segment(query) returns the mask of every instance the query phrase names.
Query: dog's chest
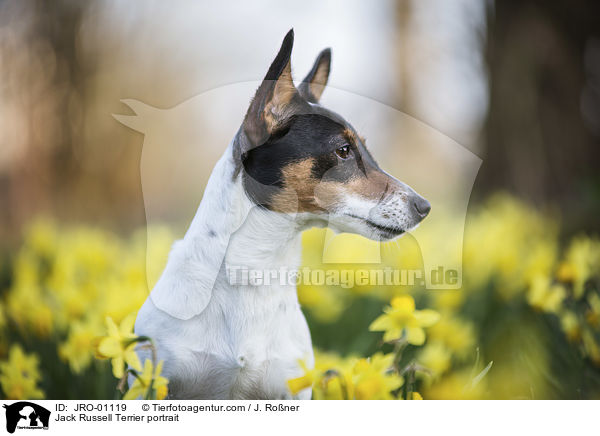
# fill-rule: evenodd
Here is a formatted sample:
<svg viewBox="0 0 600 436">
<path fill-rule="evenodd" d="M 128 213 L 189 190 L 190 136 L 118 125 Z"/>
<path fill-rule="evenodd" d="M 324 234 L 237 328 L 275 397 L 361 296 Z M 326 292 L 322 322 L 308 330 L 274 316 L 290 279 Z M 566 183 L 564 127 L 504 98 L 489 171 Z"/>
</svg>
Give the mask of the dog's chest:
<svg viewBox="0 0 600 436">
<path fill-rule="evenodd" d="M 248 323 L 249 330 L 239 335 L 239 341 L 234 341 L 231 356 L 235 361 L 238 368 L 234 372 L 231 388 L 231 398 L 289 398 L 287 380 L 299 375 L 299 360 L 303 360 L 312 365 L 312 348 L 309 332 L 302 314 L 298 308 L 289 308 L 285 310 L 281 307 L 281 317 L 275 316 L 269 321 L 262 320 L 255 323 Z"/>
<path fill-rule="evenodd" d="M 189 328 L 189 332 L 203 332 L 203 334 L 186 335 L 182 340 L 186 342 L 184 347 L 176 347 L 187 350 L 184 355 L 178 356 L 177 361 L 186 362 L 185 367 L 180 367 L 172 377 L 176 379 L 177 397 L 238 399 L 289 398 L 287 380 L 300 375 L 299 360 L 305 360 L 308 365 L 312 365 L 312 347 L 309 330 L 296 298 L 295 290 L 272 288 L 266 289 L 257 288 L 239 289 L 235 292 L 215 293 L 215 299 L 197 321 L 202 324 Z M 235 298 L 235 305 L 229 298 Z"/>
</svg>

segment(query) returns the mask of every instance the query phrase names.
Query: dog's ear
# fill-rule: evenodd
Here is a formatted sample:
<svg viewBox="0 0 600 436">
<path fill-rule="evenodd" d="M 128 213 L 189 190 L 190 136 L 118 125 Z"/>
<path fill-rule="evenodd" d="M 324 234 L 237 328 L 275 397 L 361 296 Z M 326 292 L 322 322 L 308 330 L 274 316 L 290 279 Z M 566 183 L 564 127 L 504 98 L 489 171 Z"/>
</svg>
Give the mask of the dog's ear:
<svg viewBox="0 0 600 436">
<path fill-rule="evenodd" d="M 327 83 L 330 72 L 331 58 L 331 49 L 326 47 L 318 56 L 311 70 L 301 83 L 298 88 L 301 96 L 308 101 L 314 103 L 318 103 Z"/>
<path fill-rule="evenodd" d="M 291 113 L 293 107 L 292 102 L 300 98 L 292 79 L 291 70 L 291 54 L 293 45 L 294 33 L 292 28 L 284 38 L 280 50 L 270 67 L 263 81 L 257 91 L 246 114 L 243 125 L 243 129 L 250 141 L 244 148 L 243 152 L 263 144 L 277 129 Z"/>
</svg>

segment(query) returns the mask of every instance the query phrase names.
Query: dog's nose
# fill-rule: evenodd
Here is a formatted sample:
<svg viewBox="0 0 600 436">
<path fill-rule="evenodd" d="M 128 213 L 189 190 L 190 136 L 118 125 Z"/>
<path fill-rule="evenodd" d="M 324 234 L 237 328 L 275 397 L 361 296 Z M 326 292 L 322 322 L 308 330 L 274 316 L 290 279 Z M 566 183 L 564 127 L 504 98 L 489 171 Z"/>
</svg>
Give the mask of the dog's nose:
<svg viewBox="0 0 600 436">
<path fill-rule="evenodd" d="M 426 217 L 429 213 L 431 209 L 431 204 L 424 198 L 420 196 L 417 196 L 413 201 L 413 206 L 416 211 L 421 218 L 422 219 Z"/>
</svg>

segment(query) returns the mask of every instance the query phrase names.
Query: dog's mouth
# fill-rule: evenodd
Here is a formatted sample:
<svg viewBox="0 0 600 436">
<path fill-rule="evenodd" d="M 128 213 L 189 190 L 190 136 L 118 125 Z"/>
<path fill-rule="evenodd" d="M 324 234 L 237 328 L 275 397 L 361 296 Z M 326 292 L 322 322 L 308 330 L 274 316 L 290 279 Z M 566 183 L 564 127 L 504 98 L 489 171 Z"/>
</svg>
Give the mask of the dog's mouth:
<svg viewBox="0 0 600 436">
<path fill-rule="evenodd" d="M 392 239 L 397 237 L 405 233 L 405 230 L 397 227 L 389 226 L 382 225 L 374 222 L 367 218 L 360 217 L 356 215 L 350 214 L 346 214 L 350 217 L 360 220 L 365 223 L 370 227 L 378 231 L 380 235 L 383 239 Z"/>
<path fill-rule="evenodd" d="M 365 223 L 371 227 L 379 231 L 380 235 L 385 239 L 392 239 L 397 237 L 405 233 L 405 230 L 394 227 L 384 226 L 380 225 L 369 220 L 365 220 Z"/>
</svg>

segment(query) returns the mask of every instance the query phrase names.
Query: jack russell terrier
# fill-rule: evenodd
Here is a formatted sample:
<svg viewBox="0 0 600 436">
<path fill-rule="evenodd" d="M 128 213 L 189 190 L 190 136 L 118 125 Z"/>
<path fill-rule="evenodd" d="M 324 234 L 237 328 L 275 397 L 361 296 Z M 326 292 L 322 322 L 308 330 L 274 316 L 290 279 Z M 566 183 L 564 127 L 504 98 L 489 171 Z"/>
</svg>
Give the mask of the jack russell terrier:
<svg viewBox="0 0 600 436">
<path fill-rule="evenodd" d="M 318 104 L 330 72 L 331 50 L 326 48 L 319 54 L 312 69 L 298 87 L 293 84 L 290 61 L 294 35 L 291 29 L 250 104 L 240 129 L 212 172 L 199 208 L 184 238 L 174 243 L 162 275 L 138 314 L 134 333 L 154 338 L 158 359 L 165 361 L 163 373 L 169 380 L 169 399 L 311 399 L 310 387 L 292 397 L 285 382 L 302 374 L 301 360 L 310 368 L 314 363 L 310 332 L 298 302 L 295 284 L 248 285 L 231 283 L 227 273 L 228 264 L 258 270 L 300 267 L 301 233 L 308 228 L 327 225 L 336 231 L 356 233 L 375 240 L 390 240 L 415 227 L 430 211 L 430 204 L 408 186 L 383 171 L 366 148 L 365 141 L 345 119 Z M 148 349 L 138 349 L 141 360 L 151 357 Z"/>
</svg>

